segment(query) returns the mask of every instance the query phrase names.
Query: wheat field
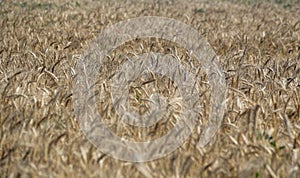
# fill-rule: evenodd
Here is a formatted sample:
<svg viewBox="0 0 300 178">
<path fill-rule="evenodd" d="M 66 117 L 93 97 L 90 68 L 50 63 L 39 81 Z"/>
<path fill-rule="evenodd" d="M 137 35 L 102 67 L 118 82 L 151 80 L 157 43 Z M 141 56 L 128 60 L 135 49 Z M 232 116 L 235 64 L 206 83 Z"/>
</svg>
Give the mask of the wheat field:
<svg viewBox="0 0 300 178">
<path fill-rule="evenodd" d="M 96 1 L 91 0 L 75 1 L 55 0 L 50 2 L 41 0 L 27 1 L 3 0 L 0 4 L 0 158 L 0 177 L 141 177 L 296 177 L 300 177 L 300 4 L 298 0 L 282 1 L 277 0 L 261 1 L 218 0 L 210 1 L 177 0 L 153 1 L 138 1 L 132 0 L 119 2 L 106 0 Z M 81 131 L 74 113 L 73 104 L 73 81 L 76 76 L 75 66 L 82 53 L 105 27 L 123 20 L 143 16 L 159 16 L 172 18 L 185 23 L 197 30 L 208 41 L 219 57 L 219 62 L 225 74 L 227 87 L 225 114 L 220 128 L 211 143 L 200 150 L 197 146 L 201 131 L 208 118 L 210 93 L 205 73 L 201 73 L 201 81 L 199 85 L 201 104 L 200 117 L 192 134 L 177 150 L 160 159 L 143 163 L 132 163 L 115 159 L 103 153 L 90 143 Z M 118 48 L 110 57 L 114 59 L 108 71 L 110 73 L 117 68 L 125 55 L 154 51 L 167 54 L 175 54 L 184 60 L 189 57 L 185 50 L 170 42 L 154 39 L 137 39 Z M 110 128 L 125 138 L 137 140 L 154 139 L 164 134 L 168 129 L 172 129 L 172 121 L 167 121 L 145 131 L 126 126 L 118 128 L 119 119 L 110 119 L 116 117 L 109 101 L 98 108 L 107 120 Z M 155 84 L 147 85 L 143 90 L 138 87 L 130 93 L 137 98 L 143 97 L 146 91 L 156 88 L 167 94 L 177 94 L 167 78 L 157 78 Z M 133 99 L 132 106 L 139 110 L 138 104 Z M 142 79 L 135 84 L 143 83 Z"/>
</svg>

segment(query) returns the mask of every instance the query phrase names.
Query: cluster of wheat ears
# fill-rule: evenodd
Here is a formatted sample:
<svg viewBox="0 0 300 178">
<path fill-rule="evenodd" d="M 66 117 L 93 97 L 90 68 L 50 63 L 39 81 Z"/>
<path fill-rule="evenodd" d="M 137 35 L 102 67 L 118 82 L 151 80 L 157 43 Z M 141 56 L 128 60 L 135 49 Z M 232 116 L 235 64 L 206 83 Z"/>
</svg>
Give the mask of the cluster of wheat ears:
<svg viewBox="0 0 300 178">
<path fill-rule="evenodd" d="M 0 153 L 0 177 L 300 177 L 300 4 L 296 2 L 285 4 L 280 1 L 273 2 L 211 1 L 133 1 L 126 1 L 122 3 L 114 1 L 75 1 L 55 0 L 50 3 L 42 0 L 36 0 L 32 2 L 4 1 L 0 2 Z M 126 19 L 142 16 L 159 16 L 172 18 L 183 22 L 196 29 L 211 45 L 217 54 L 225 74 L 227 83 L 226 110 L 221 127 L 212 142 L 201 150 L 196 147 L 203 127 L 207 121 L 210 103 L 210 89 L 206 75 L 202 70 L 199 74 L 201 79 L 197 84 L 201 105 L 197 125 L 189 139 L 175 151 L 161 159 L 139 164 L 121 161 L 104 154 L 88 141 L 78 126 L 72 104 L 73 81 L 76 76 L 75 66 L 81 54 L 90 43 L 107 26 Z M 110 85 L 104 82 L 118 67 L 125 57 L 152 51 L 176 56 L 183 61 L 194 58 L 186 50 L 168 41 L 148 38 L 134 40 L 117 48 L 108 56 L 112 61 L 104 66 L 106 71 L 95 87 L 99 103 L 99 109 L 112 131 L 124 138 L 141 141 L 158 138 L 170 130 L 176 122 L 172 114 L 152 127 L 145 129 L 137 128 L 120 123 L 110 101 Z M 154 90 L 167 97 L 173 97 L 173 110 L 181 110 L 177 100 L 176 86 L 166 77 L 149 74 L 134 81 L 130 90 L 130 103 L 133 110 L 143 113 L 148 101 L 142 99 L 149 97 Z"/>
</svg>

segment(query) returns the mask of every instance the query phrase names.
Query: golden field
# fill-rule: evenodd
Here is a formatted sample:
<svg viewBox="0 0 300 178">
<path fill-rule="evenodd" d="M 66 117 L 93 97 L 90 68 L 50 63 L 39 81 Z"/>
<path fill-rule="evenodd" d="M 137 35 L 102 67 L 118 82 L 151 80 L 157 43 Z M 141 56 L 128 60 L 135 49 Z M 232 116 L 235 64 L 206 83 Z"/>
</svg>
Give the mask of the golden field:
<svg viewBox="0 0 300 178">
<path fill-rule="evenodd" d="M 0 4 L 0 154 L 0 177 L 296 177 L 300 177 L 300 5 L 299 1 L 203 1 L 129 1 L 75 1 L 55 0 L 51 2 L 37 0 L 25 2 L 4 0 Z M 199 121 L 189 139 L 174 152 L 160 159 L 143 163 L 132 163 L 118 160 L 104 154 L 89 142 L 78 126 L 73 107 L 73 81 L 76 76 L 76 62 L 82 53 L 105 27 L 123 20 L 141 16 L 159 16 L 172 18 L 184 22 L 197 30 L 210 44 L 217 54 L 226 78 L 227 88 L 226 109 L 222 124 L 216 136 L 204 149 L 198 149 L 199 135 L 209 115 L 209 86 L 206 81 L 205 73 L 201 73 L 203 81 L 199 82 L 201 105 Z M 115 50 L 111 57 L 115 59 L 110 68 L 114 70 L 125 55 L 153 51 L 174 54 L 184 59 L 188 57 L 185 51 L 171 42 L 152 39 L 141 39 L 126 44 Z M 156 138 L 172 128 L 172 123 L 161 123 L 144 132 L 151 134 L 139 134 L 142 130 L 126 126 L 122 129 L 117 130 L 118 134 L 138 140 Z M 154 78 L 157 82 L 142 89 L 138 88 L 130 92 L 137 98 L 141 98 L 155 86 L 166 93 L 174 93 L 174 86 L 165 84 L 171 82 L 164 78 Z M 108 109 L 112 103 L 106 102 L 107 106 L 98 109 L 108 118 L 116 117 L 113 109 Z M 112 130 L 116 130 L 118 121 L 110 123 Z M 138 110 L 138 105 L 134 99 L 130 104 Z M 136 81 L 137 85 L 145 81 Z"/>
</svg>

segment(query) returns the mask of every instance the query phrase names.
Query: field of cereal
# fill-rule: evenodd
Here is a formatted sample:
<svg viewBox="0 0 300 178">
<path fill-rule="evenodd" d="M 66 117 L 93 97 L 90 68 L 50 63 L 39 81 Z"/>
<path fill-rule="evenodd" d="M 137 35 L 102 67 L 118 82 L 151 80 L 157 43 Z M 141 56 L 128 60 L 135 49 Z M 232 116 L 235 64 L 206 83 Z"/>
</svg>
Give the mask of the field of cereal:
<svg viewBox="0 0 300 178">
<path fill-rule="evenodd" d="M 257 1 L 221 0 L 209 1 L 177 0 L 161 1 L 111 1 L 107 0 L 97 1 L 88 0 L 76 1 L 55 0 L 50 2 L 41 0 L 25 1 L 3 0 L 0 4 L 0 154 L 0 177 L 179 177 L 300 177 L 300 1 Z M 199 133 L 208 116 L 209 95 L 207 83 L 203 82 L 201 101 L 205 104 L 200 112 L 201 118 L 189 139 L 175 151 L 161 159 L 143 163 L 132 163 L 118 160 L 104 154 L 88 141 L 78 126 L 73 107 L 73 81 L 76 76 L 75 66 L 77 60 L 90 43 L 107 26 L 129 18 L 142 16 L 159 16 L 172 18 L 184 22 L 197 30 L 210 44 L 215 51 L 225 75 L 227 84 L 226 109 L 222 124 L 215 138 L 204 149 L 198 149 Z M 184 50 L 171 43 L 146 39 L 142 39 L 125 44 L 114 52 L 113 58 L 120 59 L 126 54 L 154 51 L 179 55 L 184 58 Z M 164 133 L 171 126 L 162 124 L 152 129 L 155 135 L 145 135 L 153 138 Z M 138 129 L 125 129 L 119 131 L 138 140 L 147 138 L 139 138 Z M 112 116 L 113 110 L 99 108 L 106 116 Z M 151 49 L 153 43 L 163 44 Z M 167 91 L 174 90 L 166 86 Z M 117 123 L 112 123 L 113 130 Z M 202 80 L 206 80 L 205 73 Z"/>
</svg>

